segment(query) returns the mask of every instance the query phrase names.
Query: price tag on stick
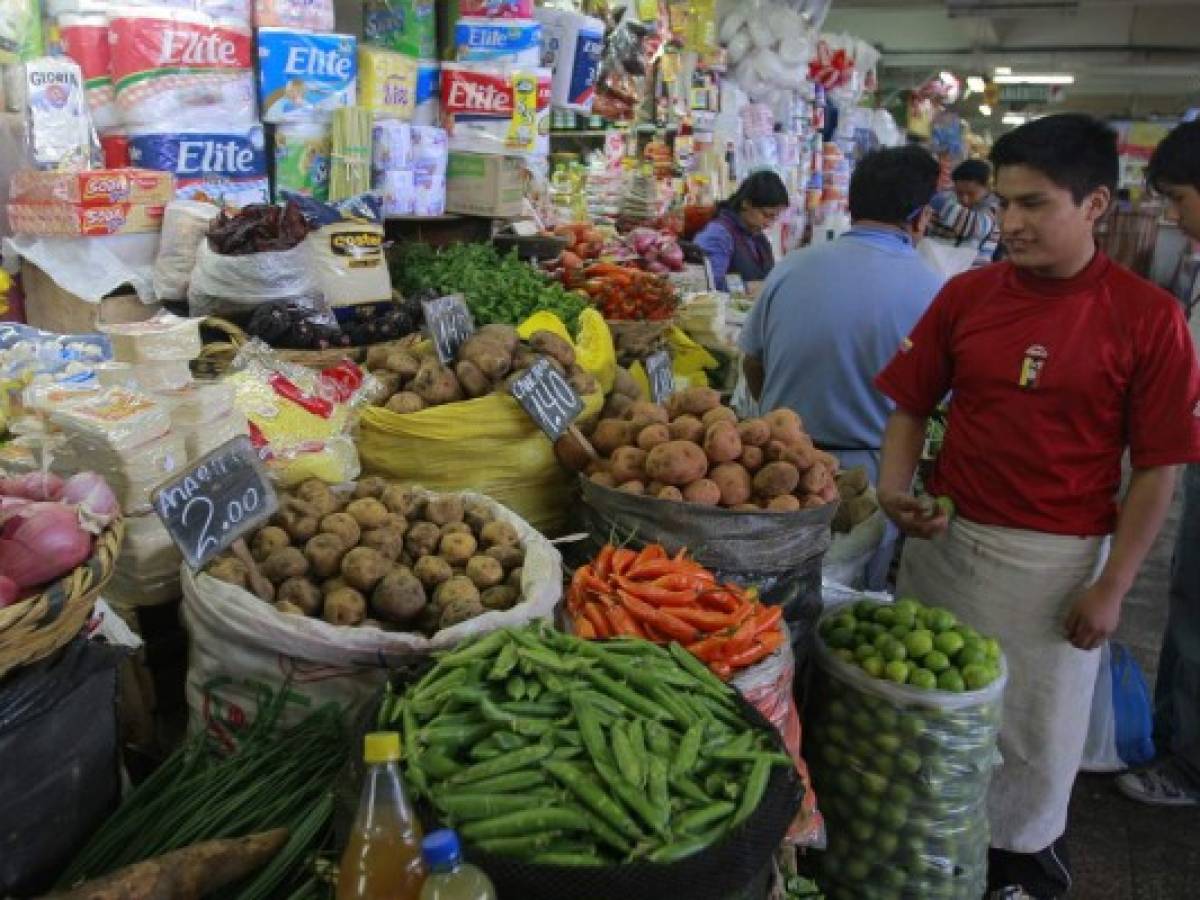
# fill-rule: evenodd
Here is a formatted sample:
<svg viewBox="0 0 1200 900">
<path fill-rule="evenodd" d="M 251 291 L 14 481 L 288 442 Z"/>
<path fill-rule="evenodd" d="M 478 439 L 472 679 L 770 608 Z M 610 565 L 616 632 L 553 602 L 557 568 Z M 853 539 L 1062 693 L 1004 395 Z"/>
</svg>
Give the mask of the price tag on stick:
<svg viewBox="0 0 1200 900">
<path fill-rule="evenodd" d="M 454 294 L 423 302 L 423 307 L 427 329 L 439 359 L 444 365 L 452 363 L 456 357 L 459 349 L 471 336 L 476 331 L 473 320 L 462 295 Z"/>
<path fill-rule="evenodd" d="M 564 377 L 555 370 L 546 359 L 541 359 L 525 374 L 513 382 L 510 393 L 522 406 L 538 426 L 552 441 L 556 441 L 573 428 L 573 422 L 584 410 L 583 402 Z"/>
<path fill-rule="evenodd" d="M 665 403 L 675 391 L 672 362 L 669 354 L 666 350 L 653 353 L 644 360 L 644 365 L 648 378 L 651 401 L 657 404 Z"/>
<path fill-rule="evenodd" d="M 158 487 L 151 496 L 154 507 L 172 539 L 192 569 L 197 571 L 230 546 L 244 563 L 249 556 L 242 538 L 262 525 L 278 510 L 278 499 L 257 453 L 245 435 L 235 438 L 196 461 L 184 471 Z"/>
</svg>

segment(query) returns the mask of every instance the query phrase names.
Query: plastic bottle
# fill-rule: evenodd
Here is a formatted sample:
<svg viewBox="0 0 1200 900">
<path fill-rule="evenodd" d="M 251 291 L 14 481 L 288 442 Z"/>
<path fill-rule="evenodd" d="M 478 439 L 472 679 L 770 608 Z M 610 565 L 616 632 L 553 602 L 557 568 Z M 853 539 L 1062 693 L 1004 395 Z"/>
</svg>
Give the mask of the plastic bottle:
<svg viewBox="0 0 1200 900">
<path fill-rule="evenodd" d="M 425 875 L 420 846 L 421 830 L 408 800 L 398 765 L 400 757 L 400 738 L 394 731 L 366 734 L 364 745 L 364 760 L 368 767 L 354 824 L 339 867 L 337 900 L 419 900 Z"/>
<path fill-rule="evenodd" d="M 458 836 L 453 830 L 439 830 L 428 835 L 424 840 L 422 846 L 425 861 L 430 873 L 420 893 L 420 900 L 496 900 L 497 895 L 493 885 L 484 872 L 477 867 L 463 861 Z"/>
</svg>

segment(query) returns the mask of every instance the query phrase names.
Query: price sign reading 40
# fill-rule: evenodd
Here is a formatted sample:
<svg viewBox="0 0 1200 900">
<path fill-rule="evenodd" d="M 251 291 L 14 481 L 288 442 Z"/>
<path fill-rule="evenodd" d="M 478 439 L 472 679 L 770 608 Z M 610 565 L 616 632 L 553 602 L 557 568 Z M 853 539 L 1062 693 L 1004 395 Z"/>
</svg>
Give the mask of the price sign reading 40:
<svg viewBox="0 0 1200 900">
<path fill-rule="evenodd" d="M 462 344 L 471 337 L 475 329 L 473 320 L 462 296 L 456 294 L 422 302 L 428 332 L 433 343 L 439 359 L 444 364 L 452 364 Z"/>
<path fill-rule="evenodd" d="M 278 500 L 257 453 L 246 436 L 239 436 L 201 458 L 180 474 L 159 486 L 152 496 L 154 508 L 191 569 L 198 570 L 247 534 L 264 524 L 278 510 Z"/>
<path fill-rule="evenodd" d="M 524 375 L 514 381 L 511 388 L 511 394 L 522 406 L 539 427 L 552 441 L 556 441 L 571 428 L 574 421 L 583 411 L 584 403 L 562 375 L 545 359 L 541 359 Z"/>
<path fill-rule="evenodd" d="M 651 399 L 653 403 L 664 404 L 675 392 L 675 385 L 671 357 L 666 350 L 653 353 L 645 359 L 644 364 L 648 380 Z"/>
</svg>

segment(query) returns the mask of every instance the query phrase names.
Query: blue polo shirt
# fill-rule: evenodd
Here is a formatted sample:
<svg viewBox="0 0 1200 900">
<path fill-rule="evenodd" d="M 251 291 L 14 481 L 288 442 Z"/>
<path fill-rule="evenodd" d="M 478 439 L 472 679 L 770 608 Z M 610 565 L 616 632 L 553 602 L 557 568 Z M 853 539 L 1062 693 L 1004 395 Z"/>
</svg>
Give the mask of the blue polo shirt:
<svg viewBox="0 0 1200 900">
<path fill-rule="evenodd" d="M 921 260 L 907 236 L 887 229 L 856 226 L 834 241 L 793 252 L 774 268 L 746 322 L 739 342 L 743 353 L 762 359 L 766 376 L 760 401 L 763 411 L 786 406 L 798 412 L 814 442 L 832 452 L 878 450 L 892 403 L 872 385 L 874 377 L 891 360 L 945 281 Z"/>
</svg>

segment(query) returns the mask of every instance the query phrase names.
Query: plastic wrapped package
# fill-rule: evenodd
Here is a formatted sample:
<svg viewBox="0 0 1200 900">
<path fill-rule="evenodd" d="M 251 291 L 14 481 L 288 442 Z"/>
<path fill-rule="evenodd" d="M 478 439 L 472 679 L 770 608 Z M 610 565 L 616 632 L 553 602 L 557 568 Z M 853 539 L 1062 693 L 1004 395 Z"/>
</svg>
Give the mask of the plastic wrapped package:
<svg viewBox="0 0 1200 900">
<path fill-rule="evenodd" d="M 500 155 L 546 155 L 549 151 L 549 117 L 552 88 L 550 69 L 477 63 L 444 63 L 441 72 L 441 105 L 451 150 Z"/>
<path fill-rule="evenodd" d="M 413 128 L 406 122 L 389 119 L 379 119 L 373 127 L 372 154 L 372 168 L 377 175 L 389 171 L 410 170 L 413 162 Z"/>
<path fill-rule="evenodd" d="M 260 28 L 272 26 L 299 29 L 314 32 L 329 32 L 335 27 L 335 12 L 332 0 L 254 0 L 254 17 L 255 25 Z"/>
<path fill-rule="evenodd" d="M 437 57 L 437 21 L 435 3 L 431 0 L 366 0 L 363 5 L 363 34 L 366 42 L 391 49 L 417 59 L 431 60 Z"/>
<path fill-rule="evenodd" d="M 102 326 L 101 330 L 111 341 L 113 360 L 134 363 L 150 363 L 174 361 L 188 361 L 199 357 L 202 347 L 198 321 L 177 316 L 165 312 L 141 322 Z"/>
<path fill-rule="evenodd" d="M 457 7 L 458 15 L 463 17 L 501 19 L 529 19 L 535 15 L 535 0 L 457 0 Z"/>
<path fill-rule="evenodd" d="M 307 309 L 322 310 L 326 305 L 310 249 L 302 243 L 286 250 L 235 255 L 224 255 L 214 251 L 208 239 L 200 244 L 188 292 L 189 309 L 192 316 L 225 315 L 247 315 L 262 303 L 285 299 Z"/>
<path fill-rule="evenodd" d="M 200 201 L 174 200 L 165 206 L 160 243 L 153 270 L 153 283 L 155 294 L 160 300 L 184 300 L 187 296 L 187 289 L 195 264 L 197 249 L 202 242 L 210 224 L 219 212 L 219 208 L 213 204 Z"/>
<path fill-rule="evenodd" d="M 308 220 L 315 228 L 303 242 L 321 290 L 329 307 L 336 308 L 390 300 L 392 293 L 391 281 L 383 251 L 384 235 L 379 197 L 366 194 L 334 204 L 322 203 L 306 198 L 298 200 Z"/>
<path fill-rule="evenodd" d="M 152 393 L 175 390 L 185 387 L 193 381 L 190 366 L 188 360 L 169 360 L 160 362 L 146 362 L 134 364 L 131 373 L 134 381 L 142 390 Z"/>
<path fill-rule="evenodd" d="M 237 436 L 249 434 L 249 425 L 246 415 L 236 407 L 233 388 L 224 381 L 210 384 L 192 384 L 185 389 L 159 395 L 160 399 L 169 406 L 173 431 L 183 437 L 187 459 L 195 460 Z"/>
<path fill-rule="evenodd" d="M 145 514 L 124 516 L 125 536 L 118 562 L 118 569 L 141 574 L 146 578 L 161 578 L 174 577 L 177 581 L 179 567 L 183 557 L 156 513 L 150 512 Z"/>
<path fill-rule="evenodd" d="M 49 420 L 71 440 L 85 441 L 101 449 L 117 453 L 134 448 L 167 433 L 170 428 L 170 417 L 165 407 L 148 395 L 118 387 L 100 391 L 95 396 L 49 410 Z"/>
<path fill-rule="evenodd" d="M 986 892 L 989 837 L 986 797 L 993 770 L 998 763 L 997 737 L 1007 671 L 1001 663 L 1000 676 L 983 690 L 959 693 L 919 689 L 874 678 L 839 657 L 818 637 L 816 648 L 817 676 L 808 724 L 807 750 L 829 834 L 828 849 L 819 859 L 822 886 L 831 898 L 868 896 L 875 887 L 886 888 L 896 896 L 974 900 Z M 822 617 L 822 623 L 844 612 L 846 605 L 834 605 Z"/>
<path fill-rule="evenodd" d="M 453 28 L 457 60 L 465 62 L 487 62 L 521 66 L 540 66 L 542 54 L 541 45 L 542 36 L 540 22 L 530 20 L 472 18 L 460 18 Z"/>
<path fill-rule="evenodd" d="M 374 46 L 364 45 L 359 47 L 359 72 L 358 99 L 359 105 L 371 110 L 377 118 L 390 118 L 408 121 L 412 119 L 416 105 L 418 62 L 406 55 Z"/>
<path fill-rule="evenodd" d="M 328 119 L 334 108 L 355 105 L 358 71 L 357 40 L 354 36 L 341 34 L 311 34 L 300 30 L 284 28 L 259 28 L 257 32 L 259 95 L 263 121 L 271 123 L 300 122 Z"/>
<path fill-rule="evenodd" d="M 594 98 L 604 40 L 604 24 L 602 20 L 564 9 L 541 8 L 535 13 L 542 26 L 542 64 L 552 69 L 552 100 L 555 107 L 585 112 L 590 112 Z"/>
<path fill-rule="evenodd" d="M 274 157 L 274 193 L 276 202 L 286 201 L 287 195 L 307 196 L 322 202 L 328 199 L 331 155 L 331 126 L 326 120 L 279 125 L 273 131 Z"/>
<path fill-rule="evenodd" d="M 175 179 L 176 197 L 234 207 L 268 202 L 268 178 L 263 129 L 261 125 L 220 123 L 208 126 L 192 125 L 189 117 L 187 123 L 138 127 L 130 130 L 128 140 L 130 158 L 134 165 L 172 173 Z"/>
<path fill-rule="evenodd" d="M 116 452 L 105 443 L 70 434 L 57 449 L 51 468 L 66 476 L 82 470 L 92 470 L 103 476 L 126 513 L 139 514 L 151 510 L 150 496 L 160 484 L 184 466 L 188 459 L 183 435 L 174 430 Z"/>
<path fill-rule="evenodd" d="M 99 158 L 99 145 L 89 117 L 83 75 L 79 65 L 66 58 L 39 58 L 22 64 L 23 107 L 25 114 L 26 159 L 34 168 L 80 170 L 92 167 L 94 157 Z"/>
<path fill-rule="evenodd" d="M 106 128 L 118 124 L 119 118 L 116 107 L 110 65 L 109 18 L 102 14 L 61 14 L 56 19 L 59 36 L 64 54 L 80 66 L 85 82 L 85 92 L 93 124 L 97 128 Z"/>
</svg>

